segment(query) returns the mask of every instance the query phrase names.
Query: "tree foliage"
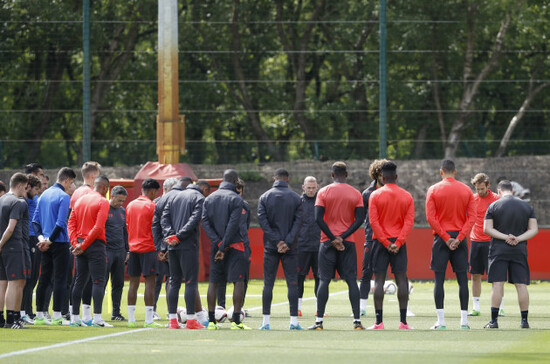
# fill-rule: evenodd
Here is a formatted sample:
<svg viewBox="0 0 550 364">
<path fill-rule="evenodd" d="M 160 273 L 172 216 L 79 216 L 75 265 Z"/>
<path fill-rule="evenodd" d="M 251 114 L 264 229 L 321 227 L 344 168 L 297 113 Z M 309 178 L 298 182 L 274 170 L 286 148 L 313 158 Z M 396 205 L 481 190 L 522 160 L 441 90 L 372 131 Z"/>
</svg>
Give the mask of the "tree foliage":
<svg viewBox="0 0 550 364">
<path fill-rule="evenodd" d="M 186 154 L 181 160 L 196 163 L 222 163 L 280 161 L 296 159 L 357 159 L 378 157 L 378 2 L 359 0 L 326 1 L 298 0 L 179 0 L 179 55 L 180 113 L 186 115 Z M 388 0 L 387 25 L 388 123 L 388 156 L 399 159 L 468 156 L 482 157 L 549 153 L 550 131 L 548 118 L 550 67 L 548 48 L 550 5 L 547 1 L 482 0 L 412 1 Z M 18 167 L 33 159 L 50 166 L 81 163 L 82 135 L 82 1 L 27 0 L 23 1 L 0 0 L 0 99 L 0 167 Z M 92 75 L 91 106 L 92 158 L 106 165 L 130 165 L 155 159 L 155 128 L 157 97 L 157 0 L 92 1 L 91 26 Z"/>
</svg>

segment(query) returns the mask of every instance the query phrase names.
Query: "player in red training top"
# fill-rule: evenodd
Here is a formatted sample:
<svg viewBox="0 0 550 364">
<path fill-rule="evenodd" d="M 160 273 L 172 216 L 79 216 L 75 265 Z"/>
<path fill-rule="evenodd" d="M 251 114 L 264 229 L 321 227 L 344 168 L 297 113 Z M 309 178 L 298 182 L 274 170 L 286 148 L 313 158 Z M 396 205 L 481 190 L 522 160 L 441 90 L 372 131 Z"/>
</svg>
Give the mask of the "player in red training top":
<svg viewBox="0 0 550 364">
<path fill-rule="evenodd" d="M 359 298 L 359 291 L 357 283 L 357 263 L 355 243 L 353 234 L 362 224 L 364 217 L 364 209 L 362 196 L 360 192 L 346 182 L 348 174 L 346 164 L 342 162 L 335 162 L 332 167 L 332 177 L 334 182 L 318 191 L 315 206 L 315 218 L 321 229 L 321 244 L 319 254 L 319 275 L 320 281 L 317 296 L 317 314 L 316 323 L 308 329 L 313 330 L 323 330 L 323 317 L 328 297 L 330 281 L 335 277 L 336 269 L 341 277 L 349 286 L 349 297 L 353 312 L 354 320 L 353 327 L 357 330 L 364 330 L 360 321 Z"/>
<path fill-rule="evenodd" d="M 71 194 L 67 191 L 71 196 L 70 205 L 70 209 L 73 210 L 77 201 L 83 196 L 89 193 L 93 192 L 93 187 L 95 179 L 101 174 L 101 165 L 94 161 L 86 161 L 81 168 L 81 172 L 84 182 L 81 186 L 80 186 Z M 82 308 L 83 314 L 81 319 L 85 322 L 90 322 L 92 319 L 91 309 L 92 289 L 92 281 L 91 280 L 85 284 L 82 294 Z M 70 293 L 74 287 L 75 279 L 73 276 L 73 268 L 75 261 L 74 257 L 71 256 L 69 260 L 69 272 L 67 285 Z M 69 302 L 64 302 L 63 308 L 63 312 L 66 312 L 67 308 L 72 313 L 72 294 L 69 294 Z"/>
<path fill-rule="evenodd" d="M 373 192 L 369 199 L 369 220 L 373 230 L 372 261 L 371 266 L 375 276 L 375 283 L 374 298 L 376 318 L 376 323 L 368 329 L 384 329 L 383 318 L 383 312 L 384 287 L 388 266 L 391 265 L 396 280 L 400 314 L 400 322 L 399 329 L 411 329 L 406 321 L 409 292 L 407 273 L 407 252 L 406 241 L 414 224 L 414 202 L 410 193 L 396 185 L 397 176 L 395 163 L 388 161 L 381 165 L 381 173 L 384 186 Z"/>
<path fill-rule="evenodd" d="M 470 235 L 471 243 L 470 249 L 469 270 L 471 274 L 471 281 L 473 305 L 473 309 L 468 316 L 480 316 L 480 311 L 481 278 L 483 274 L 488 272 L 488 260 L 489 248 L 491 237 L 487 235 L 483 232 L 484 218 L 489 205 L 499 199 L 499 195 L 489 190 L 491 179 L 484 173 L 477 173 L 471 181 L 477 192 L 474 196 L 475 208 L 475 222 Z M 500 304 L 501 311 L 503 301 Z"/>
<path fill-rule="evenodd" d="M 461 329 L 469 329 L 467 314 L 469 296 L 467 275 L 468 265 L 468 250 L 466 238 L 474 224 L 475 216 L 475 208 L 472 190 L 466 185 L 455 179 L 457 172 L 453 161 L 447 159 L 442 161 L 440 171 L 442 181 L 431 186 L 428 190 L 426 200 L 426 217 L 433 230 L 434 236 L 430 269 L 434 271 L 435 281 L 434 295 L 438 322 L 431 328 L 439 330 L 446 329 L 446 325 L 444 317 L 444 285 L 445 273 L 449 260 L 456 275 L 459 286 L 459 295 L 461 310 Z"/>
<path fill-rule="evenodd" d="M 86 326 L 113 327 L 105 322 L 101 317 L 103 300 L 105 291 L 106 251 L 105 225 L 109 212 L 109 202 L 104 198 L 109 189 L 109 179 L 104 176 L 98 176 L 94 182 L 94 190 L 80 198 L 75 205 L 68 222 L 68 231 L 73 254 L 76 258 L 75 263 L 75 281 L 72 293 L 72 299 L 71 326 Z M 94 304 L 93 320 L 82 323 L 80 319 L 80 304 L 85 285 L 90 281 L 90 276 L 92 281 L 92 293 Z"/>
<path fill-rule="evenodd" d="M 145 279 L 145 290 L 144 297 L 146 312 L 144 327 L 159 327 L 163 326 L 153 321 L 155 280 L 158 273 L 158 260 L 152 233 L 152 225 L 154 214 L 155 204 L 153 200 L 156 196 L 161 185 L 155 180 L 150 178 L 143 181 L 142 186 L 142 195 L 130 203 L 127 207 L 127 218 L 128 240 L 130 254 L 127 266 L 127 270 L 130 277 L 130 282 L 128 294 L 128 327 L 136 327 L 135 318 L 135 307 L 137 299 L 137 294 L 142 274 Z"/>
</svg>

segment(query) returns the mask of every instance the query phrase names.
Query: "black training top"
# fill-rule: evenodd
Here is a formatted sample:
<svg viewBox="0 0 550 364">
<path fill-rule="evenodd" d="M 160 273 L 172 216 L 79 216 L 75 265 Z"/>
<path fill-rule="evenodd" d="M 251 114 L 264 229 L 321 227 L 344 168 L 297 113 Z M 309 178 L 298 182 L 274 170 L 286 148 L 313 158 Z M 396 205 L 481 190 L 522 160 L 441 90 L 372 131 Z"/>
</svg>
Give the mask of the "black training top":
<svg viewBox="0 0 550 364">
<path fill-rule="evenodd" d="M 122 251 L 127 252 L 129 251 L 128 242 L 128 235 L 126 223 L 126 213 L 123 207 L 116 209 L 110 206 L 107 220 L 105 226 L 106 246 L 107 250 L 114 251 Z"/>
<path fill-rule="evenodd" d="M 318 252 L 320 247 L 320 236 L 321 230 L 315 219 L 315 205 L 316 195 L 311 198 L 304 193 L 301 197 L 303 209 L 302 221 L 302 225 L 300 229 L 298 244 L 298 250 L 301 252 Z"/>
<path fill-rule="evenodd" d="M 27 243 L 23 238 L 28 237 L 29 221 L 28 208 L 27 204 L 24 200 L 19 198 L 12 193 L 8 192 L 0 198 L 0 237 L 3 235 L 9 224 L 9 219 L 14 219 L 18 220 L 14 231 L 12 235 L 2 248 L 2 251 L 18 252 L 22 252 Z"/>
<path fill-rule="evenodd" d="M 365 212 L 365 234 L 366 238 L 365 245 L 366 247 L 367 242 L 372 241 L 372 235 L 373 233 L 372 228 L 370 224 L 369 217 L 369 210 L 368 212 L 369 204 L 369 200 L 370 196 L 376 189 L 376 185 L 377 181 L 373 180 L 367 189 L 364 190 L 362 194 Z"/>
<path fill-rule="evenodd" d="M 504 234 L 512 234 L 517 237 L 527 231 L 529 218 L 535 218 L 534 208 L 526 202 L 509 194 L 491 204 L 488 208 L 485 216 L 485 220 L 492 219 L 494 228 Z M 492 238 L 491 243 L 492 249 L 496 249 L 503 252 L 516 248 L 506 244 L 504 240 Z M 517 246 L 526 246 L 527 241 L 521 241 Z"/>
</svg>

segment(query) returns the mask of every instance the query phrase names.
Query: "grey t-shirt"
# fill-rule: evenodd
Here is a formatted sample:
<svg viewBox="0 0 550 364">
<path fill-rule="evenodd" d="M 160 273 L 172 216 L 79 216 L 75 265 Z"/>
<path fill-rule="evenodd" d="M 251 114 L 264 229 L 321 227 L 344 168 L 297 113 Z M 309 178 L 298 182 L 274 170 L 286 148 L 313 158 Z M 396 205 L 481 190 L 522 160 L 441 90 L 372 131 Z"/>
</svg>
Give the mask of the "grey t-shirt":
<svg viewBox="0 0 550 364">
<path fill-rule="evenodd" d="M 126 222 L 126 214 L 125 209 L 121 207 L 117 209 L 110 207 L 108 216 L 105 227 L 106 229 L 106 249 L 114 251 L 128 251 L 128 236 Z"/>
<path fill-rule="evenodd" d="M 526 202 L 516 197 L 510 195 L 505 196 L 491 204 L 488 208 L 485 216 L 485 220 L 489 219 L 493 220 L 493 227 L 500 232 L 504 234 L 512 234 L 517 237 L 527 231 L 529 219 L 535 218 L 535 213 L 533 207 Z M 508 253 L 512 254 L 518 251 L 518 249 L 526 252 L 526 241 L 520 242 L 516 247 L 506 244 L 504 240 L 491 238 L 491 251 L 499 253 Z"/>
<path fill-rule="evenodd" d="M 0 236 L 3 235 L 9 224 L 9 219 L 14 219 L 18 220 L 14 231 L 12 235 L 2 248 L 2 251 L 8 251 L 19 252 L 23 251 L 25 244 L 26 244 L 25 237 L 28 237 L 28 222 L 29 218 L 28 211 L 28 205 L 24 200 L 17 197 L 11 193 L 7 193 L 0 198 Z M 27 231 L 24 231 L 24 227 L 26 227 Z"/>
</svg>

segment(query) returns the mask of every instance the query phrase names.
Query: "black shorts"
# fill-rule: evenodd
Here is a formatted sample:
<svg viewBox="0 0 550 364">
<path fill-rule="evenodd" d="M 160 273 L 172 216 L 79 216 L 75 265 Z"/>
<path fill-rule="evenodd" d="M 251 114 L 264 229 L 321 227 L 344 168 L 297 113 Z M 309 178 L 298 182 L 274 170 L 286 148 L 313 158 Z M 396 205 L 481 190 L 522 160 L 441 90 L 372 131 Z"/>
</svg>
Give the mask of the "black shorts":
<svg viewBox="0 0 550 364">
<path fill-rule="evenodd" d="M 319 256 L 318 252 L 312 252 L 310 251 L 306 252 L 298 252 L 298 276 L 306 276 L 309 272 L 311 268 L 314 277 L 317 278 L 318 276 L 318 256 Z"/>
<path fill-rule="evenodd" d="M 183 277 L 187 283 L 198 283 L 199 263 L 198 251 L 186 249 L 168 250 L 169 258 L 169 272 L 166 273 L 170 276 L 180 280 L 180 282 Z"/>
<path fill-rule="evenodd" d="M 335 276 L 336 270 L 343 280 L 357 279 L 357 261 L 355 245 L 353 242 L 345 241 L 343 243 L 345 247 L 345 251 L 337 251 L 332 245 L 330 241 L 322 242 L 321 244 L 319 252 L 319 275 L 321 280 L 332 280 Z"/>
<path fill-rule="evenodd" d="M 371 266 L 374 273 L 387 272 L 388 266 L 391 265 L 392 273 L 406 273 L 407 269 L 407 255 L 406 244 L 402 245 L 397 254 L 390 253 L 387 249 L 382 243 L 377 240 L 376 239 L 373 243 Z M 393 243 L 396 239 L 390 239 Z"/>
<path fill-rule="evenodd" d="M 527 256 L 527 251 L 524 243 L 515 247 L 508 246 L 503 249 L 506 253 L 495 252 L 493 248 L 491 247 L 489 254 L 488 282 L 507 282 L 514 284 L 530 284 L 530 273 Z M 508 244 L 504 243 L 495 243 L 498 244 Z"/>
<path fill-rule="evenodd" d="M 488 264 L 489 248 L 490 242 L 483 242 L 471 241 L 470 251 L 469 272 L 472 274 L 483 274 L 488 272 Z"/>
<path fill-rule="evenodd" d="M 129 259 L 127 263 L 127 267 L 128 275 L 134 277 L 141 276 L 143 275 L 145 277 L 158 274 L 158 269 L 159 263 L 157 255 L 155 251 L 143 253 L 130 252 Z"/>
<path fill-rule="evenodd" d="M 5 281 L 21 280 L 27 278 L 26 273 L 26 258 L 24 249 L 18 251 L 2 250 L 0 254 L 0 280 Z"/>
<path fill-rule="evenodd" d="M 468 272 L 468 249 L 466 239 L 462 240 L 457 249 L 453 251 L 448 248 L 445 241 L 437 235 L 434 235 L 434 239 L 432 249 L 432 254 L 430 266 L 430 269 L 436 272 L 445 272 L 449 261 L 455 273 L 460 272 Z M 457 236 L 459 232 L 448 232 L 453 238 Z"/>
<path fill-rule="evenodd" d="M 225 252 L 223 261 L 215 262 L 214 258 L 218 249 L 213 246 L 211 250 L 210 263 L 210 272 L 209 281 L 213 283 L 232 282 L 236 282 L 245 281 L 248 276 L 248 272 L 249 262 L 247 253 L 230 247 L 229 250 Z"/>
</svg>

